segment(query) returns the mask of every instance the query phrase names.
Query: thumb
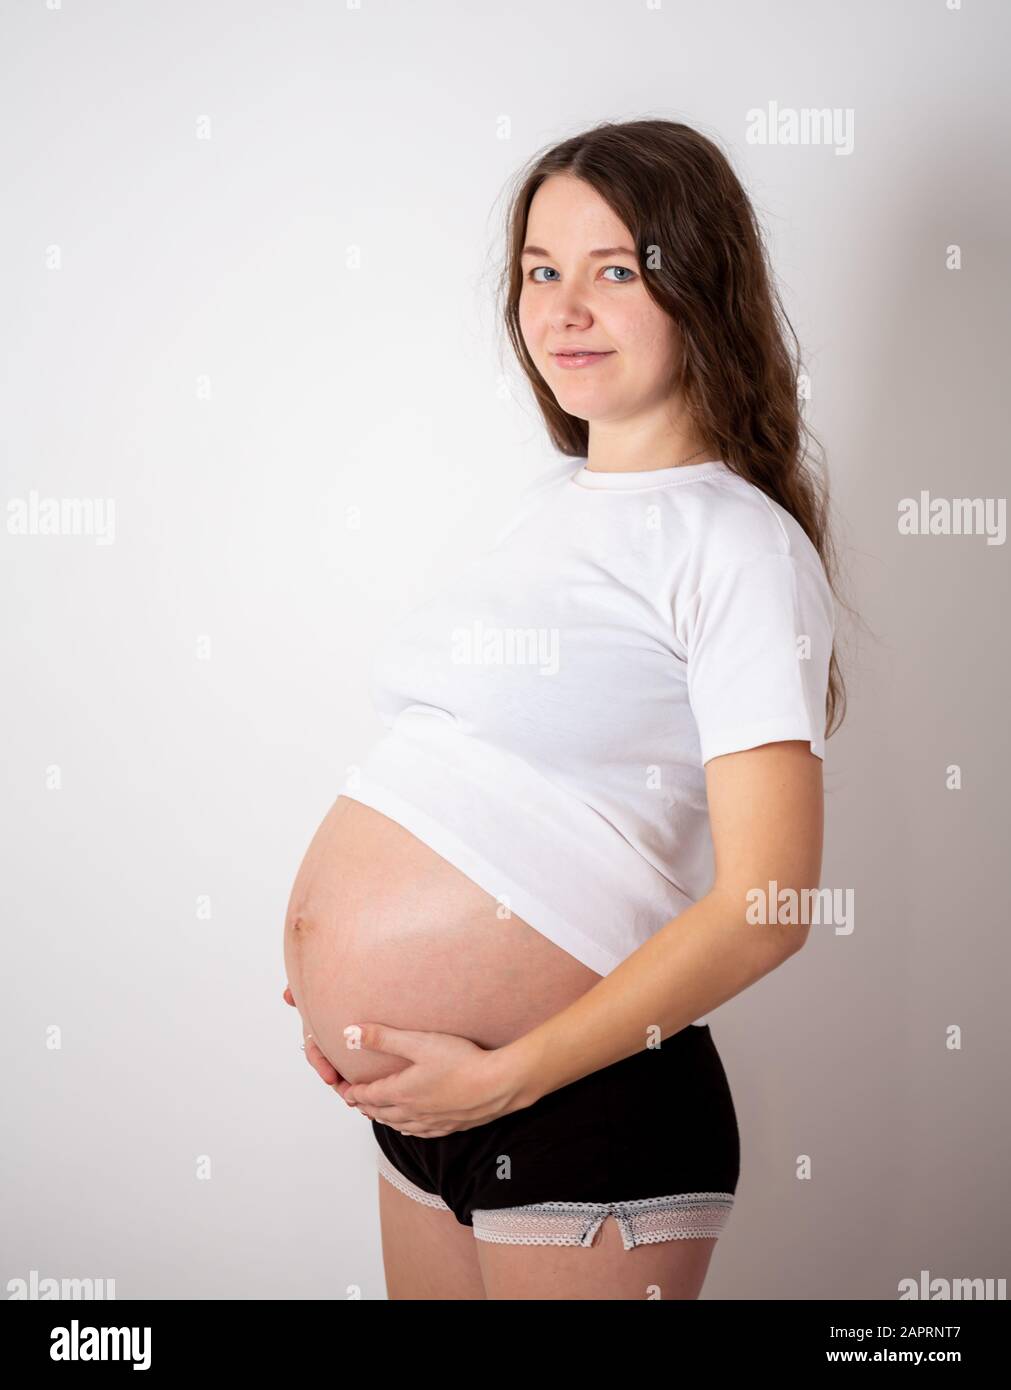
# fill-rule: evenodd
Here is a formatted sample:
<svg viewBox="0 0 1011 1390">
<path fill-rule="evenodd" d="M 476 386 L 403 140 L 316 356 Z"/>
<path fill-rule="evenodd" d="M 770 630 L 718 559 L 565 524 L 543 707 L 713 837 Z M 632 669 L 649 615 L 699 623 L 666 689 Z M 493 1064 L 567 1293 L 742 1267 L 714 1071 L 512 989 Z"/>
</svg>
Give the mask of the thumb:
<svg viewBox="0 0 1011 1390">
<path fill-rule="evenodd" d="M 377 1023 L 349 1024 L 343 1031 L 346 1046 L 353 1050 L 365 1049 L 395 1055 L 410 1061 L 417 1061 L 429 1043 L 429 1035 L 423 1031 L 401 1030 Z"/>
</svg>

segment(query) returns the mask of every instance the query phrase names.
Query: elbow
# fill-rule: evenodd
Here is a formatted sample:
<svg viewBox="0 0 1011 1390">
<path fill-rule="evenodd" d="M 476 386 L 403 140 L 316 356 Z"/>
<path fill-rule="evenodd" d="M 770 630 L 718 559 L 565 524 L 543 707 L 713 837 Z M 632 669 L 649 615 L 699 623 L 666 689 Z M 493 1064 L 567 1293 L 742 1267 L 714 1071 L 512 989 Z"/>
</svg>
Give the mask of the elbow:
<svg viewBox="0 0 1011 1390">
<path fill-rule="evenodd" d="M 767 932 L 766 949 L 773 959 L 774 966 L 782 963 L 801 949 L 808 939 L 810 928 L 810 922 L 799 922 L 779 921 L 761 925 L 759 929 Z"/>
<path fill-rule="evenodd" d="M 812 923 L 819 919 L 817 906 L 820 896 L 820 889 L 809 880 L 809 875 L 792 875 L 788 878 L 777 879 L 771 876 L 763 883 L 737 881 L 713 885 L 731 919 L 746 924 L 749 930 L 761 933 L 771 956 L 784 959 L 797 953 L 808 940 Z"/>
<path fill-rule="evenodd" d="M 807 941 L 810 931 L 810 920 L 785 928 L 786 934 L 784 948 L 784 952 L 786 956 L 792 955 L 799 951 Z"/>
<path fill-rule="evenodd" d="M 767 932 L 767 948 L 777 964 L 796 954 L 804 946 L 810 931 L 810 923 L 779 921 L 761 925 L 761 929 Z"/>
</svg>

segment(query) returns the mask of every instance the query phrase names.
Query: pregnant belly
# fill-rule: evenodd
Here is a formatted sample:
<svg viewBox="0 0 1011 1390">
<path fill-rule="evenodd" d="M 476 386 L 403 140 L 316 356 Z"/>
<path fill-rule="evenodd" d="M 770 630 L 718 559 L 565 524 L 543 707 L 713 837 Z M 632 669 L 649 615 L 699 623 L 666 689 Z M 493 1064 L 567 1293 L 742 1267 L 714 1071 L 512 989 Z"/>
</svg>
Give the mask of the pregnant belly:
<svg viewBox="0 0 1011 1390">
<path fill-rule="evenodd" d="M 403 1069 L 404 1059 L 346 1046 L 342 1031 L 349 1023 L 377 1022 L 404 1029 L 432 1030 L 464 1036 L 484 1047 L 502 1046 L 561 1010 L 602 978 L 543 936 L 397 823 L 360 802 L 340 796 L 314 835 L 296 878 L 285 919 L 284 950 L 288 981 L 301 1016 L 325 1055 L 349 1082 L 366 1081 Z"/>
</svg>

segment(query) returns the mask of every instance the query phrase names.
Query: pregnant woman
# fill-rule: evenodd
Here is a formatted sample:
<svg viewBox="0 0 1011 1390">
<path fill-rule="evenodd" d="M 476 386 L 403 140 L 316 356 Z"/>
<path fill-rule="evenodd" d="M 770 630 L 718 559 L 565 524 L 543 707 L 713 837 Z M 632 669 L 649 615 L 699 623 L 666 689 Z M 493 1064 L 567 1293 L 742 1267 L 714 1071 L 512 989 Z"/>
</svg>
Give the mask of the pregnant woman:
<svg viewBox="0 0 1011 1390">
<path fill-rule="evenodd" d="M 320 825 L 296 877 L 285 925 L 286 1001 L 298 1008 L 311 1064 L 372 1123 L 388 1296 L 399 1299 L 695 1299 L 735 1199 L 741 1149 L 731 1091 L 705 1015 L 780 965 L 805 942 L 808 925 L 777 913 L 777 892 L 818 888 L 821 869 L 824 741 L 842 707 L 824 490 L 807 470 L 796 373 L 755 217 L 739 182 L 717 146 L 682 124 L 651 120 L 596 127 L 541 154 L 519 178 L 508 215 L 504 322 L 561 461 L 529 487 L 487 551 L 446 590 L 396 624 L 379 650 L 372 689 L 386 732 Z"/>
</svg>

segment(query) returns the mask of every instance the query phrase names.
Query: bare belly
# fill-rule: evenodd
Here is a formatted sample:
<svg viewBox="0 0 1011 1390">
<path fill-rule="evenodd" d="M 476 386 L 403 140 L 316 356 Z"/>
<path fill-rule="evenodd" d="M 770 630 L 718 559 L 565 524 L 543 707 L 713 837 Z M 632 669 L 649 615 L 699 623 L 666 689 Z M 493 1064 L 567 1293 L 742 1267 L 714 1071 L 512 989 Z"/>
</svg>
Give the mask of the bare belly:
<svg viewBox="0 0 1011 1390">
<path fill-rule="evenodd" d="M 498 1047 L 525 1033 L 590 989 L 601 977 L 496 902 L 494 898 L 397 823 L 364 804 L 341 795 L 325 817 L 308 848 L 292 890 L 285 922 L 284 951 L 288 981 L 299 1012 L 325 1055 L 347 1081 L 367 1081 L 403 1068 L 405 1061 L 372 1051 L 346 1048 L 342 1030 L 350 1023 L 381 1022 L 397 1028 L 440 1031 L 464 1036 L 484 1047 Z"/>
</svg>

